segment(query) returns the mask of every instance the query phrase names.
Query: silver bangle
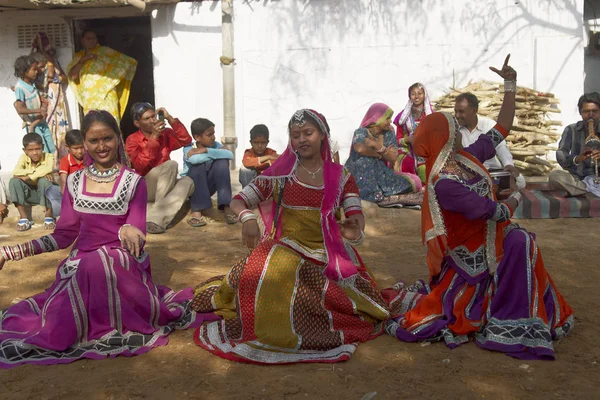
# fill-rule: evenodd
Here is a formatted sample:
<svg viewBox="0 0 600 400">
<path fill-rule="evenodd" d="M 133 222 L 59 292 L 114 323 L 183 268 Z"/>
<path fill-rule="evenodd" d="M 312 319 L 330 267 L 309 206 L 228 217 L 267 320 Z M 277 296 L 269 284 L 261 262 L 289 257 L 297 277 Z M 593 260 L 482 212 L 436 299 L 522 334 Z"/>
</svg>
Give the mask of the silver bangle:
<svg viewBox="0 0 600 400">
<path fill-rule="evenodd" d="M 357 246 L 363 243 L 365 236 L 364 231 L 361 230 L 361 232 L 360 237 L 354 240 L 350 240 L 346 239 L 352 246 Z"/>
<path fill-rule="evenodd" d="M 240 221 L 242 224 L 250 220 L 257 220 L 257 215 L 253 213 L 245 213 L 240 219 Z"/>
<path fill-rule="evenodd" d="M 514 198 L 517 202 L 518 203 L 520 203 L 522 199 L 522 194 L 518 191 L 511 194 L 510 198 Z"/>
<path fill-rule="evenodd" d="M 120 242 L 122 242 L 121 233 L 121 231 L 124 227 L 131 226 L 131 224 L 125 224 L 121 226 L 118 231 L 118 238 Z"/>
<path fill-rule="evenodd" d="M 516 93 L 517 89 L 517 84 L 516 80 L 512 81 L 506 80 L 504 82 L 504 92 L 507 93 Z"/>
</svg>

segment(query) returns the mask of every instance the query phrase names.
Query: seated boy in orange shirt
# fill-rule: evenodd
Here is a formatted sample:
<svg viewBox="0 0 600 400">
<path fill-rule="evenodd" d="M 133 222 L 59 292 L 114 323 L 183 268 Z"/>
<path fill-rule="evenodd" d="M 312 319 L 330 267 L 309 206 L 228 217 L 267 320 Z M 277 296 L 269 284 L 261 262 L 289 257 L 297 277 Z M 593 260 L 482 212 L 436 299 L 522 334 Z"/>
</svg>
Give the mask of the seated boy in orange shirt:
<svg viewBox="0 0 600 400">
<path fill-rule="evenodd" d="M 279 156 L 275 150 L 267 147 L 269 140 L 269 130 L 265 125 L 261 124 L 254 126 L 250 131 L 250 141 L 252 148 L 245 150 L 242 162 L 243 166 L 239 168 L 239 180 L 243 188 L 247 186 L 254 178 L 258 176 L 272 164 Z"/>
</svg>

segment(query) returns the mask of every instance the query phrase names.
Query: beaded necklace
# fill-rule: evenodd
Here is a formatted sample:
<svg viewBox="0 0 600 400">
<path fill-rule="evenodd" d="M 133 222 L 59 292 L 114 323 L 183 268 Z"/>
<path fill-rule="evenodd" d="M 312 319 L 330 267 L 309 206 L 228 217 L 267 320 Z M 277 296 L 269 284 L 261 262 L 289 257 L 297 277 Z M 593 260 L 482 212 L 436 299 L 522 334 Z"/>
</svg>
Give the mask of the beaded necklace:
<svg viewBox="0 0 600 400">
<path fill-rule="evenodd" d="M 115 181 L 119 175 L 121 168 L 121 164 L 116 164 L 112 167 L 104 171 L 100 171 L 96 168 L 94 164 L 90 164 L 85 170 L 85 174 L 87 178 L 95 182 L 102 183 L 110 183 Z"/>
</svg>

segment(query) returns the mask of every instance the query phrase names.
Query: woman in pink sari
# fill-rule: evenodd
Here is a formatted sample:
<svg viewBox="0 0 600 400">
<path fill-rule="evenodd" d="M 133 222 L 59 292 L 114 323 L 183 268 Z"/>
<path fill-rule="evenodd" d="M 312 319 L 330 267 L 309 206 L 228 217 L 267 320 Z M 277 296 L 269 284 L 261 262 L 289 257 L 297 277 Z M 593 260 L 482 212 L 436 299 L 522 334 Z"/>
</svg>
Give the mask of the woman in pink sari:
<svg viewBox="0 0 600 400">
<path fill-rule="evenodd" d="M 201 317 L 188 309 L 187 304 L 192 297 L 191 288 L 176 292 L 166 287 L 155 285 L 152 281 L 149 256 L 143 249 L 145 238 L 147 188 L 142 177 L 127 167 L 118 126 L 114 118 L 106 111 L 90 111 L 82 121 L 82 134 L 87 152 L 85 168 L 69 175 L 63 196 L 61 216 L 53 233 L 25 243 L 13 246 L 0 246 L 0 270 L 7 260 L 16 260 L 73 246 L 69 255 L 59 264 L 55 282 L 44 292 L 21 301 L 0 312 L 0 368 L 8 368 L 25 363 L 46 364 L 68 363 L 83 358 L 98 359 L 120 355 L 130 356 L 145 353 L 154 347 L 167 344 L 167 334 L 174 330 L 194 326 L 202 321 Z"/>
<path fill-rule="evenodd" d="M 415 155 L 412 144 L 412 137 L 416 131 L 417 126 L 422 122 L 425 117 L 433 112 L 428 93 L 424 86 L 418 82 L 410 86 L 408 91 L 409 99 L 403 111 L 398 114 L 394 120 L 394 124 L 396 127 L 396 138 L 398 146 L 398 157 L 394 165 L 394 170 L 398 172 L 410 173 L 418 175 L 422 183 L 426 183 L 425 174 L 425 160 Z"/>
<path fill-rule="evenodd" d="M 335 362 L 350 359 L 358 344 L 381 334 L 381 322 L 390 316 L 375 285 L 353 245 L 359 245 L 363 238 L 364 219 L 357 187 L 352 175 L 342 166 L 331 161 L 329 128 L 324 118 L 313 110 L 304 109 L 296 112 L 289 123 L 290 142 L 286 150 L 262 175 L 256 178 L 233 199 L 231 207 L 241 220 L 243 243 L 254 250 L 231 269 L 227 275 L 214 277 L 198 286 L 192 306 L 197 312 L 213 312 L 222 317 L 222 321 L 205 324 L 194 335 L 198 345 L 218 356 L 235 361 L 266 364 L 282 364 L 300 362 Z M 266 230 L 261 240 L 256 215 L 250 210 L 257 207 L 260 211 Z M 342 211 L 346 218 L 340 223 Z"/>
</svg>

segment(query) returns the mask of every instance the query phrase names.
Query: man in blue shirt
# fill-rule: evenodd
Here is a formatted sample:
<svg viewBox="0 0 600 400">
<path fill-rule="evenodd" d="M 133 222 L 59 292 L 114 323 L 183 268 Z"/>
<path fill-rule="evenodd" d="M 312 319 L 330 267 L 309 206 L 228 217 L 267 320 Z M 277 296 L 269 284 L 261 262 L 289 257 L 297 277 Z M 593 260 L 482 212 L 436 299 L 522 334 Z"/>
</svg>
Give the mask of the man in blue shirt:
<svg viewBox="0 0 600 400">
<path fill-rule="evenodd" d="M 593 131 L 598 136 L 598 122 L 600 118 L 600 94 L 596 92 L 582 94 L 578 102 L 578 107 L 582 120 L 566 127 L 563 132 L 555 158 L 563 169 L 552 171 L 549 176 L 549 182 L 553 188 L 565 190 L 571 196 L 579 196 L 595 190 L 593 181 L 595 173 L 594 162 L 600 158 L 600 150 L 585 142 L 589 132 L 589 124 L 593 124 Z"/>
</svg>

